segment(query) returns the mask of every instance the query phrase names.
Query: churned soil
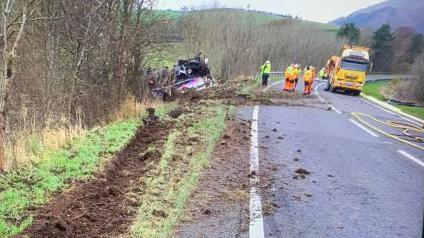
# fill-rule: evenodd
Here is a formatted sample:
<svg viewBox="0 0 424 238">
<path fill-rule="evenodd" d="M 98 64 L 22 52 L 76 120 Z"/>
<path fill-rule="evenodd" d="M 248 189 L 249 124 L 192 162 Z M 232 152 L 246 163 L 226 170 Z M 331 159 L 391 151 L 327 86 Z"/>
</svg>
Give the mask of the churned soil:
<svg viewBox="0 0 424 238">
<path fill-rule="evenodd" d="M 185 210 L 186 215 L 185 219 L 175 232 L 175 237 L 238 237 L 240 233 L 248 228 L 249 214 L 249 167 L 250 123 L 243 122 L 234 120 L 229 122 L 225 132 L 219 142 L 211 159 L 208 167 L 202 174 L 198 186 L 192 195 Z"/>
<path fill-rule="evenodd" d="M 176 100 L 191 102 L 198 102 L 202 100 L 222 100 L 227 102 L 227 104 L 239 106 L 255 105 L 259 104 L 272 106 L 274 105 L 279 106 L 283 105 L 288 106 L 305 106 L 320 107 L 323 103 L 319 101 L 315 95 L 304 96 L 301 92 L 283 92 L 282 89 L 272 88 L 266 92 L 262 92 L 262 88 L 257 88 L 251 92 L 246 94 L 242 93 L 241 90 L 245 85 L 250 83 L 248 79 L 239 79 L 235 80 L 231 80 L 207 89 L 203 91 L 195 91 L 197 90 L 188 91 L 182 94 L 178 93 L 173 97 Z"/>
<path fill-rule="evenodd" d="M 55 197 L 50 203 L 36 211 L 32 225 L 26 229 L 17 237 L 59 237 L 63 238 L 74 237 L 112 237 L 126 232 L 136 214 L 137 208 L 141 202 L 128 194 L 137 194 L 142 186 L 142 178 L 148 170 L 152 169 L 160 159 L 163 145 L 173 126 L 172 122 L 155 121 L 138 129 L 135 136 L 126 147 L 111 160 L 102 171 L 95 174 L 94 178 L 85 182 L 76 182 L 71 189 Z"/>
</svg>

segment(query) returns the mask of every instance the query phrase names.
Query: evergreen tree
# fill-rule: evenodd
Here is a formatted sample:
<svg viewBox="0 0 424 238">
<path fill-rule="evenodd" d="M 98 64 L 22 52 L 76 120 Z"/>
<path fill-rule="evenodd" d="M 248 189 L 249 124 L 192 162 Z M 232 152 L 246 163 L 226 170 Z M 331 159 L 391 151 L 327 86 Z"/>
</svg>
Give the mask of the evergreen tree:
<svg viewBox="0 0 424 238">
<path fill-rule="evenodd" d="M 390 70 L 391 63 L 393 59 L 393 43 L 394 37 L 389 24 L 383 24 L 379 29 L 374 32 L 372 48 L 372 58 L 374 65 L 374 71 L 386 72 Z"/>
<path fill-rule="evenodd" d="M 357 44 L 360 38 L 360 30 L 356 27 L 354 23 L 346 23 L 339 29 L 337 33 L 337 37 L 341 38 L 345 38 L 348 42 L 346 43 L 351 44 Z"/>
<path fill-rule="evenodd" d="M 413 63 L 417 57 L 418 56 L 424 51 L 424 38 L 423 34 L 415 34 L 412 40 L 411 46 L 409 50 L 408 49 L 409 58 L 408 63 Z"/>
</svg>

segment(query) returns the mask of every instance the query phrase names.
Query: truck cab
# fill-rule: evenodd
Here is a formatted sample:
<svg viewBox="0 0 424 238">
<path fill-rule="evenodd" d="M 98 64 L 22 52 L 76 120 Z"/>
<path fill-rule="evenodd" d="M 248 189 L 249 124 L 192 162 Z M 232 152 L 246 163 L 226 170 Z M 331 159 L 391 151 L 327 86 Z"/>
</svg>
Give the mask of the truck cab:
<svg viewBox="0 0 424 238">
<path fill-rule="evenodd" d="M 348 45 L 343 46 L 343 51 L 341 57 L 332 58 L 332 61 L 337 61 L 333 63 L 335 63 L 335 67 L 332 67 L 329 74 L 329 79 L 327 87 L 327 90 L 331 90 L 333 93 L 337 90 L 342 90 L 352 92 L 354 95 L 359 96 L 362 90 L 365 83 L 366 74 L 369 61 L 369 49 L 364 47 Z"/>
</svg>

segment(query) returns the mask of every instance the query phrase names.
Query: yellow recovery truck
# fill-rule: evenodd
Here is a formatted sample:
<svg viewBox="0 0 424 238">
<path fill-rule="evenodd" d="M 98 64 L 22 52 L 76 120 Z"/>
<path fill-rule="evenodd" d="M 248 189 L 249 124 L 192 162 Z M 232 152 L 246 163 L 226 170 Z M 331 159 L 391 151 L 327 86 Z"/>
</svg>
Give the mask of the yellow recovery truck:
<svg viewBox="0 0 424 238">
<path fill-rule="evenodd" d="M 365 83 L 366 73 L 369 62 L 369 48 L 362 47 L 358 46 L 348 45 L 344 45 L 342 51 L 343 49 L 341 57 L 335 56 L 331 57 L 326 66 L 326 72 L 328 79 L 328 83 L 326 89 L 328 91 L 334 92 L 339 89 L 345 91 L 352 92 L 354 96 L 359 96 L 362 90 Z"/>
</svg>

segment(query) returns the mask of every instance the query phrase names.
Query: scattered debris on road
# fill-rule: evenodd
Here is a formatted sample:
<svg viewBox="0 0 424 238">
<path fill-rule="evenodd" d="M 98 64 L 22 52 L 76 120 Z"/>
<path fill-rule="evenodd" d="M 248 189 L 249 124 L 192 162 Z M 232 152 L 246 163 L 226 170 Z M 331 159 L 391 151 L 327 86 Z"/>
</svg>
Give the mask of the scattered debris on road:
<svg viewBox="0 0 424 238">
<path fill-rule="evenodd" d="M 294 172 L 298 175 L 293 176 L 293 179 L 305 179 L 307 175 L 309 175 L 312 173 L 302 168 L 299 169 L 298 169 Z"/>
</svg>

